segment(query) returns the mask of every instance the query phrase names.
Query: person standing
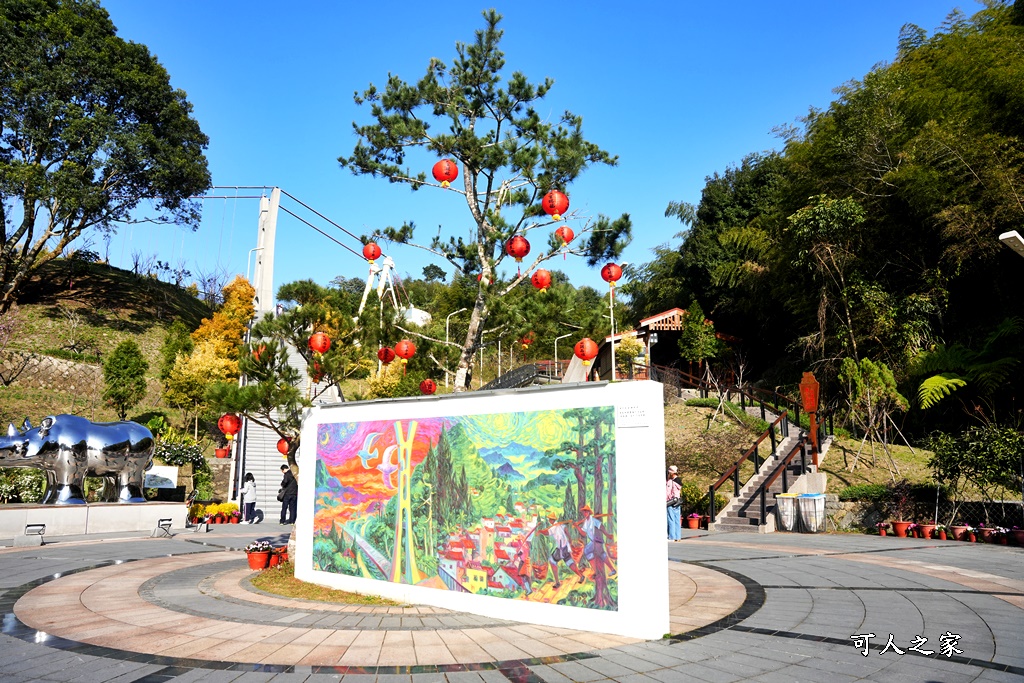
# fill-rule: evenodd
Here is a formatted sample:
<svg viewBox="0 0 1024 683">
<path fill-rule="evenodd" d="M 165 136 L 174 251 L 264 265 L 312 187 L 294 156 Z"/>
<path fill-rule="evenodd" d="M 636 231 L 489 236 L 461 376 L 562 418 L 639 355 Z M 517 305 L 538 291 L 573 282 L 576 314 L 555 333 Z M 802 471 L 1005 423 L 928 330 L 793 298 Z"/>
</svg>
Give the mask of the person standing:
<svg viewBox="0 0 1024 683">
<path fill-rule="evenodd" d="M 667 472 L 666 492 L 667 533 L 669 541 L 676 541 L 681 540 L 681 530 L 680 507 L 678 504 L 678 500 L 681 490 L 681 486 L 677 479 L 677 467 L 674 465 L 670 465 Z M 675 499 L 676 505 L 669 504 Z"/>
<path fill-rule="evenodd" d="M 282 499 L 281 498 L 282 506 L 281 511 L 280 524 L 285 525 L 290 525 L 295 523 L 296 519 L 297 495 L 297 481 L 287 465 L 282 465 L 281 470 L 283 474 L 283 478 L 281 483 Z"/>
<path fill-rule="evenodd" d="M 253 473 L 247 473 L 244 478 L 244 483 L 241 495 L 243 506 L 243 523 L 249 524 L 253 524 L 255 520 L 255 509 L 257 497 L 255 479 Z"/>
</svg>

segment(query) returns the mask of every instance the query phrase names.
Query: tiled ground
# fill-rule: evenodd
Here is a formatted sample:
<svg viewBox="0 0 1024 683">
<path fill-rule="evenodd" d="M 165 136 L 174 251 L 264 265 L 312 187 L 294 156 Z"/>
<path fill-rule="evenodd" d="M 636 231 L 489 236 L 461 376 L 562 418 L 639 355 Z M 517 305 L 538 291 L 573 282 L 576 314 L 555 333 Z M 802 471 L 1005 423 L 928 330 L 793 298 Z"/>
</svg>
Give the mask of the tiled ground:
<svg viewBox="0 0 1024 683">
<path fill-rule="evenodd" d="M 338 681 L 364 683 L 617 681 L 623 683 L 690 681 L 1024 681 L 1024 550 L 1012 547 L 844 535 L 759 535 L 693 533 L 681 543 L 669 543 L 672 639 L 648 641 L 504 621 L 428 607 L 371 607 L 291 601 L 252 591 L 243 554 L 233 551 L 255 537 L 281 538 L 286 529 L 261 524 L 262 528 L 218 529 L 202 538 L 180 533 L 175 539 L 71 539 L 34 549 L 0 549 L 0 682 L 41 681 Z"/>
</svg>

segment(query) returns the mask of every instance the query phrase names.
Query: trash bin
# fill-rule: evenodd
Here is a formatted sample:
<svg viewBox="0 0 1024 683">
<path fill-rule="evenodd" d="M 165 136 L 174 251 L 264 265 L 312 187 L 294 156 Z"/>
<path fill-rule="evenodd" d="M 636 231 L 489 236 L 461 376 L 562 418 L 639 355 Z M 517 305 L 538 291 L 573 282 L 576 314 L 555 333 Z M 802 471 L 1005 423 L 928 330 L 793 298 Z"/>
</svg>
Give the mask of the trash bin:
<svg viewBox="0 0 1024 683">
<path fill-rule="evenodd" d="M 797 506 L 799 511 L 800 527 L 800 531 L 807 533 L 818 533 L 824 531 L 825 527 L 825 494 L 800 494 L 797 498 Z"/>
<path fill-rule="evenodd" d="M 776 495 L 776 509 L 777 529 L 781 531 L 796 531 L 797 523 L 797 518 L 796 499 L 799 494 L 791 493 L 782 493 Z"/>
</svg>

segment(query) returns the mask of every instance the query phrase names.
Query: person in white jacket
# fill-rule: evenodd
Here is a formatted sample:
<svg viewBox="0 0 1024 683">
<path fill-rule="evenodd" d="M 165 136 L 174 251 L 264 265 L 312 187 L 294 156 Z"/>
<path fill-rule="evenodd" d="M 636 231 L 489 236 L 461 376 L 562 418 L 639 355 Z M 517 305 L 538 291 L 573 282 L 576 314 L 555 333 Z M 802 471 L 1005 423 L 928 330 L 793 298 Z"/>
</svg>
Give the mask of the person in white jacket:
<svg viewBox="0 0 1024 683">
<path fill-rule="evenodd" d="M 255 523 L 255 509 L 257 497 L 255 479 L 252 473 L 247 473 L 244 478 L 244 483 L 241 495 L 243 506 L 243 523 L 250 524 Z"/>
</svg>

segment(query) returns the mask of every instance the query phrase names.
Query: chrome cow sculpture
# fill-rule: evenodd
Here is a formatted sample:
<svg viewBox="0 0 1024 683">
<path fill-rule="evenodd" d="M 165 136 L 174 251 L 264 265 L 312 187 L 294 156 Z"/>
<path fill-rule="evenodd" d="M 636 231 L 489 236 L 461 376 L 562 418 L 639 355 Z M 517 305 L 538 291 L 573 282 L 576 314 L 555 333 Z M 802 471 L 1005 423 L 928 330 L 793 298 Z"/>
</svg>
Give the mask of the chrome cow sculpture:
<svg viewBox="0 0 1024 683">
<path fill-rule="evenodd" d="M 117 501 L 124 503 L 145 503 L 142 489 L 146 470 L 151 467 L 154 442 L 152 432 L 134 421 L 97 423 L 75 415 L 63 414 L 44 418 L 38 427 L 33 429 L 27 418 L 20 432 L 11 424 L 5 437 L 0 437 L 0 467 L 32 467 L 44 470 L 47 478 L 47 490 L 41 503 L 55 505 L 85 504 L 83 493 L 85 475 L 117 478 L 118 488 Z"/>
</svg>

